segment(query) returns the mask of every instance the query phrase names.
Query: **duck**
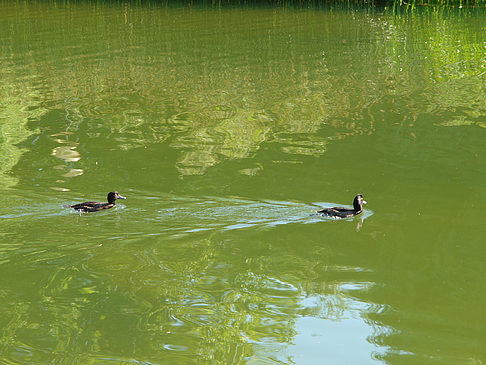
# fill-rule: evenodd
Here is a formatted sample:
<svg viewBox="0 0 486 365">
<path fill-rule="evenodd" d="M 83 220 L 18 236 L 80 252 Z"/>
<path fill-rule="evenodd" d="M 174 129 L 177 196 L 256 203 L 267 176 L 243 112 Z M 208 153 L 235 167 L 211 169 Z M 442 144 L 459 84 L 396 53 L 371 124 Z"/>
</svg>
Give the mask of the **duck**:
<svg viewBox="0 0 486 365">
<path fill-rule="evenodd" d="M 115 201 L 118 199 L 126 199 L 126 197 L 121 196 L 117 191 L 113 191 L 107 194 L 107 203 L 93 202 L 86 202 L 78 204 L 72 205 L 67 205 L 64 207 L 72 208 L 81 212 L 94 212 L 115 207 L 116 205 Z"/>
<path fill-rule="evenodd" d="M 363 194 L 357 194 L 353 201 L 353 209 L 342 207 L 336 207 L 328 208 L 315 212 L 318 214 L 325 216 L 337 218 L 345 218 L 352 217 L 361 213 L 362 213 L 362 206 L 367 203 L 363 198 Z"/>
</svg>

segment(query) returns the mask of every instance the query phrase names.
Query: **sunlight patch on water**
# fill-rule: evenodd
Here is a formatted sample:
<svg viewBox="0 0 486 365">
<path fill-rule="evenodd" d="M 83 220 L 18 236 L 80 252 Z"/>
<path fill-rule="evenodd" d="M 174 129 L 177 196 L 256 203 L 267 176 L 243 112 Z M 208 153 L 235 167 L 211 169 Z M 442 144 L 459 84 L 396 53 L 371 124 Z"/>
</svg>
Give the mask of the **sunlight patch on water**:
<svg viewBox="0 0 486 365">
<path fill-rule="evenodd" d="M 296 329 L 298 333 L 293 343 L 289 348 L 289 354 L 295 363 L 320 363 L 322 360 L 322 354 L 326 353 L 326 362 L 334 364 L 377 364 L 372 355 L 377 349 L 366 340 L 372 334 L 372 330 L 364 321 L 357 319 L 348 319 L 337 321 L 331 321 L 324 319 L 310 317 L 306 317 L 298 320 L 296 324 Z M 332 336 L 328 335 L 332 332 Z"/>
</svg>

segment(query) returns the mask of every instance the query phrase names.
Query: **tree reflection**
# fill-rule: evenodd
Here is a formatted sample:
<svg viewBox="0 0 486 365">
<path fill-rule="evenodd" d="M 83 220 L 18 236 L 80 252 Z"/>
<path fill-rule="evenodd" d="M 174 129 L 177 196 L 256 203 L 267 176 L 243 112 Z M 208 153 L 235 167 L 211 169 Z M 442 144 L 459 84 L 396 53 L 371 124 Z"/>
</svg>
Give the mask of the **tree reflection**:
<svg viewBox="0 0 486 365">
<path fill-rule="evenodd" d="M 7 188 L 16 184 L 17 180 L 14 176 L 10 174 L 11 169 L 17 164 L 23 154 L 26 150 L 18 146 L 22 142 L 32 135 L 39 132 L 28 127 L 29 121 L 38 120 L 46 113 L 46 109 L 42 107 L 39 98 L 39 91 L 31 88 L 29 80 L 12 80 L 3 69 L 4 73 L 0 73 L 1 77 L 0 84 L 0 181 L 3 188 Z"/>
</svg>

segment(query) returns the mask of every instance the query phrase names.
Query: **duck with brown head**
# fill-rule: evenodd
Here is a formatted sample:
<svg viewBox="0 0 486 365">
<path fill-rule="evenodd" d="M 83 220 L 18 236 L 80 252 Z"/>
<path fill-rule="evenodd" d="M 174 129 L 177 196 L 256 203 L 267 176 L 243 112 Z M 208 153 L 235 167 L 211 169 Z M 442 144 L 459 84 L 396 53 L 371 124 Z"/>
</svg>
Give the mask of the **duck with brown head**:
<svg viewBox="0 0 486 365">
<path fill-rule="evenodd" d="M 362 194 L 357 194 L 353 202 L 353 209 L 342 207 L 336 207 L 328 208 L 315 212 L 318 214 L 325 216 L 337 218 L 343 218 L 352 217 L 361 213 L 362 211 L 362 206 L 367 203 L 363 198 Z"/>
<path fill-rule="evenodd" d="M 112 208 L 116 205 L 115 201 L 118 199 L 127 199 L 121 195 L 116 191 L 114 191 L 107 194 L 107 203 L 93 202 L 86 202 L 78 204 L 64 206 L 83 212 L 94 212 L 106 209 Z"/>
</svg>

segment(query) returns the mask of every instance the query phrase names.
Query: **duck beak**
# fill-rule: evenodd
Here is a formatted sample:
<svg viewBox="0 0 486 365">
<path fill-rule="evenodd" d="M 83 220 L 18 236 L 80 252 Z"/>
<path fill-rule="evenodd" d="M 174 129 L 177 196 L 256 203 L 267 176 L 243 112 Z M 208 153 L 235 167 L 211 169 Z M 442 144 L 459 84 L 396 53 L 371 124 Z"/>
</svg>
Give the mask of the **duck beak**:
<svg viewBox="0 0 486 365">
<path fill-rule="evenodd" d="M 119 194 L 118 199 L 126 199 L 126 197 L 124 197 L 120 195 Z"/>
</svg>

